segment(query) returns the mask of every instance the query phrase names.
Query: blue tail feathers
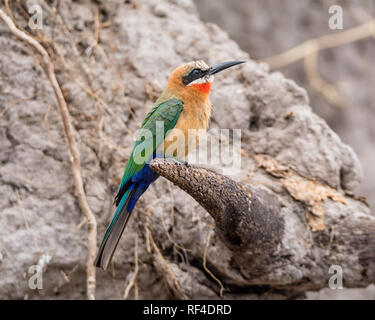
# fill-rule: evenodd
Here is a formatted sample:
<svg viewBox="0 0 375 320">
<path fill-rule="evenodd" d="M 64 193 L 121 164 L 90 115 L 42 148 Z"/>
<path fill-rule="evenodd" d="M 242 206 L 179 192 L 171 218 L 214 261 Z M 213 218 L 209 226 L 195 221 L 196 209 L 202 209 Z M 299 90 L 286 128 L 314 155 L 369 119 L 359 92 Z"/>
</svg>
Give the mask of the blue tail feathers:
<svg viewBox="0 0 375 320">
<path fill-rule="evenodd" d="M 151 183 L 157 179 L 159 175 L 154 172 L 147 163 L 145 166 L 132 177 L 127 189 L 123 194 L 119 202 L 113 218 L 106 232 L 94 264 L 99 267 L 106 269 L 110 262 L 119 240 L 125 228 L 131 213 L 136 203 L 141 196 L 147 189 Z"/>
</svg>

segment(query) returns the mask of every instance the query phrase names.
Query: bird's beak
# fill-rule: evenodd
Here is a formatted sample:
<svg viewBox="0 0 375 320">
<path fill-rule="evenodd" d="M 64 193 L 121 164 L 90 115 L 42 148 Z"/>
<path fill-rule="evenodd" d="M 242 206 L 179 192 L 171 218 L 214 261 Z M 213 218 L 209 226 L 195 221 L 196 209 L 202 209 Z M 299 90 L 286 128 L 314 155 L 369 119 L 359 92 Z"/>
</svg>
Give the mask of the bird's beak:
<svg viewBox="0 0 375 320">
<path fill-rule="evenodd" d="M 213 75 L 226 69 L 234 66 L 240 64 L 244 63 L 246 61 L 229 61 L 221 63 L 220 63 L 209 68 L 207 75 Z"/>
</svg>

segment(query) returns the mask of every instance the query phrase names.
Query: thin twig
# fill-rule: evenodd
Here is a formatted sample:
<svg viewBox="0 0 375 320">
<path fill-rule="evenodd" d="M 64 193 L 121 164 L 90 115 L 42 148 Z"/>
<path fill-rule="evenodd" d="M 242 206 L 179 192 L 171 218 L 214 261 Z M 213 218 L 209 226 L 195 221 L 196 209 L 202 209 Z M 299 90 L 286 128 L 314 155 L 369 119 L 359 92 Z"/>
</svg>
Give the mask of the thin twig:
<svg viewBox="0 0 375 320">
<path fill-rule="evenodd" d="M 4 107 L 0 112 L 0 117 L 1 117 L 6 113 L 9 108 L 14 106 L 15 105 L 19 104 L 21 102 L 27 101 L 32 99 L 36 96 L 35 95 L 34 93 L 33 95 L 27 98 L 20 98 L 13 101 L 12 101 L 6 105 Z"/>
<path fill-rule="evenodd" d="M 146 233 L 146 245 L 148 252 L 152 253 L 153 259 L 153 263 L 157 272 L 165 281 L 167 286 L 175 297 L 180 300 L 185 300 L 188 298 L 182 289 L 180 282 L 177 276 L 167 261 L 162 254 L 159 248 L 155 242 L 152 235 L 152 226 L 151 217 L 152 211 L 148 208 L 146 208 L 146 214 L 142 216 L 143 223 Z"/>
<path fill-rule="evenodd" d="M 186 301 L 187 297 L 181 288 L 180 282 L 172 269 L 162 254 L 160 250 L 156 244 L 150 231 L 150 242 L 152 246 L 154 252 L 153 256 L 154 260 L 154 265 L 160 275 L 165 279 L 167 284 L 169 288 L 173 293 L 177 299 Z"/>
<path fill-rule="evenodd" d="M 90 299 L 95 299 L 96 277 L 94 262 L 96 251 L 97 226 L 96 219 L 88 204 L 83 186 L 83 182 L 81 174 L 79 150 L 74 135 L 74 133 L 70 118 L 69 110 L 58 82 L 55 75 L 54 66 L 47 51 L 42 47 L 40 43 L 30 36 L 26 34 L 17 28 L 10 17 L 2 10 L 0 8 L 0 17 L 5 23 L 13 34 L 18 38 L 26 42 L 37 50 L 41 55 L 46 68 L 47 74 L 54 91 L 58 103 L 58 107 L 61 117 L 72 164 L 72 170 L 76 194 L 80 207 L 87 221 L 88 229 L 88 245 L 87 268 L 87 297 Z"/>
<path fill-rule="evenodd" d="M 361 25 L 342 32 L 338 32 L 308 40 L 297 46 L 283 53 L 260 60 L 270 65 L 270 69 L 277 69 L 295 62 L 302 59 L 311 54 L 326 49 L 336 47 L 355 42 L 374 35 L 375 33 L 375 18 L 374 18 Z"/>
<path fill-rule="evenodd" d="M 131 288 L 134 287 L 135 295 L 136 298 L 136 281 L 139 269 L 138 254 L 138 237 L 136 237 L 135 242 L 135 251 L 134 256 L 135 266 L 132 277 L 129 282 L 124 292 L 123 298 L 126 299 L 128 298 Z"/>
<path fill-rule="evenodd" d="M 222 283 L 208 268 L 206 264 L 207 260 L 207 256 L 210 240 L 213 233 L 213 231 L 211 230 L 208 235 L 206 245 L 204 252 L 203 259 L 203 267 L 208 274 L 219 284 L 220 288 L 220 297 L 223 298 L 224 287 Z"/>
<path fill-rule="evenodd" d="M 340 94 L 339 90 L 332 84 L 325 81 L 319 73 L 318 68 L 318 53 L 314 52 L 304 58 L 304 68 L 306 75 L 308 81 L 311 87 L 322 95 L 327 101 L 330 105 L 341 108 L 345 108 L 345 101 Z"/>
<path fill-rule="evenodd" d="M 16 194 L 18 203 L 21 208 L 21 210 L 24 220 L 25 226 L 27 231 L 30 232 L 33 238 L 35 248 L 39 251 L 41 251 L 41 250 L 38 244 L 38 240 L 36 235 L 34 231 L 31 228 L 26 215 L 26 211 L 23 205 L 18 189 L 15 190 Z"/>
<path fill-rule="evenodd" d="M 94 52 L 93 51 L 98 44 L 99 42 L 100 27 L 99 14 L 99 10 L 97 9 L 93 11 L 94 19 L 94 37 L 91 45 L 85 50 L 85 54 L 88 56 L 92 56 L 90 55 Z"/>
</svg>

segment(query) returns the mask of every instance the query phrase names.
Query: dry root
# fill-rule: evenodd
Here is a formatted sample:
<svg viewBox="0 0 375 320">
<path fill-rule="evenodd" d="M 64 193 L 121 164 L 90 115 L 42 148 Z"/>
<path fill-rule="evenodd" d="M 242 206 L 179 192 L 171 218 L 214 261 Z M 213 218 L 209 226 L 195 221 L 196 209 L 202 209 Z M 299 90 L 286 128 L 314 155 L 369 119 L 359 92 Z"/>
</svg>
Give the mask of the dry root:
<svg viewBox="0 0 375 320">
<path fill-rule="evenodd" d="M 95 258 L 96 250 L 97 227 L 96 218 L 89 207 L 83 185 L 82 175 L 81 174 L 79 150 L 74 135 L 74 131 L 71 122 L 70 114 L 63 94 L 54 71 L 54 65 L 46 49 L 36 40 L 18 28 L 16 26 L 13 21 L 4 11 L 0 9 L 0 17 L 5 23 L 13 34 L 19 39 L 24 41 L 36 49 L 41 56 L 43 60 L 49 80 L 54 91 L 58 104 L 59 111 L 61 118 L 67 145 L 71 159 L 73 176 L 76 195 L 78 201 L 81 209 L 86 219 L 88 227 L 88 245 L 87 268 L 87 295 L 88 299 L 95 299 L 96 279 L 96 275 L 95 268 L 93 263 Z"/>
</svg>

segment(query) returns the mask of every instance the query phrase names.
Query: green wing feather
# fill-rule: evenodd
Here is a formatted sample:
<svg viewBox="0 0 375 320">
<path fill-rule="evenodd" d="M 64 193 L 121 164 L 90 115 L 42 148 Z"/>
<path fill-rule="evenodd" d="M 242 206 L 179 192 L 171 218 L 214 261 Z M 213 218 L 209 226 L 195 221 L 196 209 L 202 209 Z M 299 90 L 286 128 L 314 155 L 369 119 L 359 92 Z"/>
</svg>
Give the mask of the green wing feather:
<svg viewBox="0 0 375 320">
<path fill-rule="evenodd" d="M 115 200 L 116 205 L 118 205 L 131 182 L 132 176 L 144 167 L 145 163 L 138 163 L 135 161 L 135 157 L 140 156 L 140 151 L 151 156 L 155 151 L 162 141 L 157 141 L 157 134 L 156 136 L 157 127 L 156 123 L 159 121 L 164 121 L 164 130 L 163 135 L 164 137 L 169 130 L 173 129 L 176 124 L 183 107 L 183 103 L 180 99 L 173 98 L 154 106 L 144 119 L 141 129 L 149 130 L 152 136 L 144 136 L 143 140 L 138 137 L 124 172 Z M 141 136 L 142 132 L 140 132 Z"/>
</svg>

